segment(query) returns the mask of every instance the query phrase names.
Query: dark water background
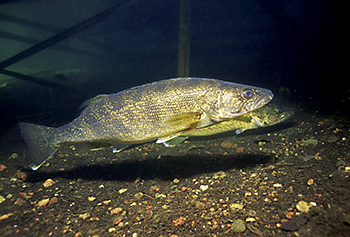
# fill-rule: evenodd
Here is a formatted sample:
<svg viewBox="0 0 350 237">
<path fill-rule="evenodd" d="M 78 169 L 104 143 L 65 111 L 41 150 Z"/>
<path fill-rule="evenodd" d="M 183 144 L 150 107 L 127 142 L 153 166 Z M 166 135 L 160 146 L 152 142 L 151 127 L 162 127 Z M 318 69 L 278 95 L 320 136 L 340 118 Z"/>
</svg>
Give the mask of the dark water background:
<svg viewBox="0 0 350 237">
<path fill-rule="evenodd" d="M 345 17 L 345 6 L 337 1 L 307 1 L 253 0 L 215 1 L 191 0 L 190 49 L 190 76 L 207 77 L 255 85 L 271 89 L 278 98 L 287 98 L 288 103 L 314 109 L 326 114 L 348 114 L 350 92 L 348 67 L 349 43 L 348 22 Z M 71 87 L 72 91 L 48 87 L 1 75 L 0 80 L 0 94 L 1 128 L 2 132 L 22 121 L 31 122 L 54 126 L 62 125 L 70 121 L 78 115 L 78 107 L 84 100 L 101 93 L 111 93 L 148 82 L 163 79 L 177 77 L 179 10 L 179 1 L 139 0 L 97 24 L 5 69 L 33 76 Z M 67 0 L 38 1 L 13 1 L 0 5 L 0 24 L 1 29 L 0 46 L 0 62 L 114 5 L 117 1 L 107 0 L 99 1 Z"/>
<path fill-rule="evenodd" d="M 0 74 L 0 236 L 152 236 L 349 236 L 350 226 L 350 191 L 349 120 L 350 94 L 348 62 L 350 53 L 349 20 L 346 1 L 318 0 L 191 0 L 190 47 L 190 76 L 207 77 L 264 87 L 272 90 L 275 95 L 273 102 L 296 112 L 292 118 L 275 126 L 245 132 L 237 136 L 230 134 L 213 138 L 191 139 L 173 148 L 167 148 L 154 142 L 135 146 L 114 155 L 109 144 L 63 144 L 55 156 L 37 171 L 31 171 L 24 159 L 27 149 L 19 130 L 18 122 L 28 122 L 56 127 L 70 122 L 79 115 L 79 106 L 85 100 L 102 93 L 112 93 L 148 82 L 177 77 L 178 55 L 179 8 L 180 0 L 77 0 L 0 0 L 0 63 L 16 54 L 73 26 L 119 3 L 129 5 L 87 29 L 4 69 L 51 82 L 51 87 Z M 301 202 L 312 207 L 307 216 L 299 207 Z M 44 185 L 51 180 L 51 186 Z"/>
</svg>

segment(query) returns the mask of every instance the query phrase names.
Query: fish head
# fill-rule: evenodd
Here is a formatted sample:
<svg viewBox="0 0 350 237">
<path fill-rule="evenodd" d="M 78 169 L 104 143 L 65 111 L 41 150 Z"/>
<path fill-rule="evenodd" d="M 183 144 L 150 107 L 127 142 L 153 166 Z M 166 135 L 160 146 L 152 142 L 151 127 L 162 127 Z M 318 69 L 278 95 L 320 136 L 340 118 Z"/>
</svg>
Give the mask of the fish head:
<svg viewBox="0 0 350 237">
<path fill-rule="evenodd" d="M 269 104 L 269 105 L 263 107 L 253 112 L 256 119 L 260 121 L 261 127 L 271 126 L 279 123 L 282 122 L 292 116 L 294 113 L 293 109 L 289 108 L 281 107 L 283 106 Z"/>
<path fill-rule="evenodd" d="M 270 90 L 262 88 L 250 86 L 234 83 L 226 82 L 228 83 L 212 92 L 211 98 L 213 98 L 214 103 L 211 103 L 210 108 L 206 111 L 209 117 L 215 122 L 219 122 L 227 120 L 238 117 L 245 114 L 260 108 L 266 104 L 271 101 L 274 95 Z"/>
</svg>

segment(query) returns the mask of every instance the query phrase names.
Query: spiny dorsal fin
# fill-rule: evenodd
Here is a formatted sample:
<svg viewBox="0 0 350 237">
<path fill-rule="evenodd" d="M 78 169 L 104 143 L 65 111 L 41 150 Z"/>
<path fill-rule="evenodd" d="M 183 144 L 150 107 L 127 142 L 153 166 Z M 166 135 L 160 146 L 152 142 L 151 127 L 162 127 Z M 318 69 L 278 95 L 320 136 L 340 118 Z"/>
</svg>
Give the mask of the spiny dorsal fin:
<svg viewBox="0 0 350 237">
<path fill-rule="evenodd" d="M 109 95 L 103 94 L 100 95 L 98 95 L 92 98 L 85 101 L 80 105 L 79 109 L 81 112 L 92 105 L 98 102 L 107 96 Z"/>
</svg>

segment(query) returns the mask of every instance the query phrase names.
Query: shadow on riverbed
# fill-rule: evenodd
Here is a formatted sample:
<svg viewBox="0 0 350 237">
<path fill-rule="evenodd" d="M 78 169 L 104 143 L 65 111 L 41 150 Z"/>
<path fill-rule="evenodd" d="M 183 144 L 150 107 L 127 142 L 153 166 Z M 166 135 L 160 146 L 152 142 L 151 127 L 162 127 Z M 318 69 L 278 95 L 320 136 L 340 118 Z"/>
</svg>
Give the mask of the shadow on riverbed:
<svg viewBox="0 0 350 237">
<path fill-rule="evenodd" d="M 77 179 L 92 180 L 116 180 L 133 181 L 138 178 L 147 179 L 159 178 L 165 180 L 171 180 L 175 177 L 180 178 L 184 178 L 203 173 L 207 173 L 235 169 L 241 169 L 259 164 L 265 164 L 271 160 L 271 156 L 260 154 L 245 154 L 241 155 L 225 155 L 218 156 L 210 155 L 206 156 L 200 155 L 168 156 L 161 157 L 161 159 L 155 158 L 150 158 L 139 160 L 116 161 L 116 163 L 106 164 L 100 164 L 86 165 L 68 170 L 58 171 L 42 171 L 30 172 L 27 182 L 42 182 L 49 178 L 54 178 L 58 177 L 75 180 Z"/>
</svg>

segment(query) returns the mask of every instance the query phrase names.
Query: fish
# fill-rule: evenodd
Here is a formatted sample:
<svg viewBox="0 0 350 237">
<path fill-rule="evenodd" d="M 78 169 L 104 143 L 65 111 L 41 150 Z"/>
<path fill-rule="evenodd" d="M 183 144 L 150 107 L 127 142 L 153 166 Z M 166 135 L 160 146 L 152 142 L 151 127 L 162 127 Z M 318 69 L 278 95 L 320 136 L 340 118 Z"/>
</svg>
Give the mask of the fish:
<svg viewBox="0 0 350 237">
<path fill-rule="evenodd" d="M 236 118 L 225 121 L 203 128 L 186 131 L 179 136 L 163 143 L 167 147 L 173 147 L 181 143 L 186 140 L 190 137 L 199 137 L 212 136 L 224 133 L 233 132 L 237 135 L 242 133 L 247 130 L 254 129 L 261 127 L 266 127 L 275 125 L 282 122 L 291 117 L 294 113 L 293 109 L 289 108 L 284 108 L 283 106 L 272 104 L 267 104 L 265 106 Z"/>
<path fill-rule="evenodd" d="M 81 114 L 70 123 L 57 128 L 29 123 L 19 123 L 22 136 L 27 144 L 26 162 L 33 170 L 37 170 L 46 161 L 54 156 L 60 145 L 66 143 L 91 142 L 100 142 L 114 144 L 139 144 L 157 140 L 158 143 L 163 143 L 180 135 L 182 132 L 205 127 L 240 116 L 259 108 L 271 101 L 274 95 L 270 90 L 262 88 L 214 79 L 189 77 L 162 80 L 142 85 L 111 94 L 102 94 L 86 101 L 81 106 Z"/>
</svg>

